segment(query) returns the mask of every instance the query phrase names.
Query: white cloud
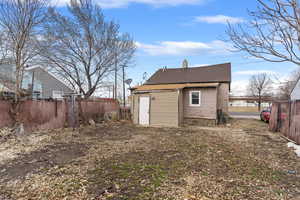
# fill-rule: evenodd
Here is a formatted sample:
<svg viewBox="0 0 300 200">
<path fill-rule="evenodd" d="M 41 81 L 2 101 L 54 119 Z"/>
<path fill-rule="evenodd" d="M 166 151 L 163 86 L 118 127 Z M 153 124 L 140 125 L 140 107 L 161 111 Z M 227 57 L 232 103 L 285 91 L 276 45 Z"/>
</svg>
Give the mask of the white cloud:
<svg viewBox="0 0 300 200">
<path fill-rule="evenodd" d="M 139 49 L 150 55 L 154 56 L 165 55 L 193 55 L 214 54 L 228 54 L 229 52 L 232 48 L 231 44 L 218 40 L 217 40 L 207 43 L 200 42 L 186 41 L 166 41 L 158 42 L 154 44 L 145 44 L 137 42 L 136 44 L 138 49 Z"/>
<path fill-rule="evenodd" d="M 204 3 L 209 0 L 94 0 L 94 2 L 99 4 L 102 8 L 116 8 L 125 7 L 132 3 L 137 3 L 146 4 L 157 7 L 164 6 L 169 6 L 188 5 L 195 5 Z M 60 6 L 64 6 L 70 0 L 52 0 L 54 4 Z"/>
<path fill-rule="evenodd" d="M 189 65 L 189 67 L 192 67 L 190 68 L 195 67 L 203 67 L 211 65 L 209 64 L 192 64 L 194 65 Z M 180 65 L 180 67 L 181 67 L 181 66 Z"/>
<path fill-rule="evenodd" d="M 249 82 L 248 80 L 239 80 L 237 81 L 232 81 L 231 86 L 231 91 L 232 95 L 237 96 L 243 96 L 247 95 L 247 91 L 248 91 L 247 89 Z"/>
<path fill-rule="evenodd" d="M 229 23 L 233 24 L 240 23 L 244 22 L 244 19 L 239 17 L 234 17 L 222 15 L 217 15 L 213 16 L 201 16 L 195 17 L 194 21 L 197 22 L 203 22 L 211 24 L 225 24 Z"/>
<path fill-rule="evenodd" d="M 257 74 L 266 73 L 272 75 L 276 74 L 275 73 L 274 71 L 268 70 L 247 70 L 245 71 L 238 71 L 234 72 L 234 74 L 239 75 L 253 75 Z"/>
</svg>

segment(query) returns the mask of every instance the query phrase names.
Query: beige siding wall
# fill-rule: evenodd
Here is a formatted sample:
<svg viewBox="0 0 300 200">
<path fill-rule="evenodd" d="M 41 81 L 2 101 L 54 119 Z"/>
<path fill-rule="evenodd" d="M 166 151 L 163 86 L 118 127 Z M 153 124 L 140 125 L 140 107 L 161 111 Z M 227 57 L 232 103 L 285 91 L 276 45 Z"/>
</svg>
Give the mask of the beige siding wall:
<svg viewBox="0 0 300 200">
<path fill-rule="evenodd" d="M 133 122 L 134 124 L 138 124 L 139 123 L 138 119 L 139 121 L 139 95 L 133 95 L 132 98 L 132 102 L 133 112 L 132 110 L 133 114 Z"/>
<path fill-rule="evenodd" d="M 217 101 L 217 89 L 215 88 L 197 88 L 195 89 L 185 89 L 183 93 L 184 99 L 184 118 L 201 118 L 212 119 L 216 119 Z M 189 103 L 190 103 L 189 96 L 190 91 L 201 91 L 201 106 L 198 107 L 194 106 L 190 106 Z"/>
<path fill-rule="evenodd" d="M 179 124 L 179 118 L 178 120 L 179 115 L 178 113 L 179 105 L 178 103 L 179 95 L 178 91 L 172 91 L 168 92 L 157 92 L 146 94 L 133 94 L 132 100 L 133 116 L 133 123 L 135 124 L 139 124 L 139 97 L 144 96 L 150 96 L 150 125 L 153 126 L 178 126 Z"/>
<path fill-rule="evenodd" d="M 183 92 L 182 88 L 179 92 L 179 98 L 178 96 L 179 102 L 179 125 L 183 125 L 184 121 L 184 107 L 183 103 L 184 104 Z"/>
<path fill-rule="evenodd" d="M 219 87 L 218 88 L 218 109 L 223 109 L 221 110 L 225 113 L 228 113 L 229 95 L 229 83 L 220 83 Z"/>
<path fill-rule="evenodd" d="M 151 94 L 150 115 L 150 124 L 154 126 L 177 126 L 179 125 L 178 118 L 178 91 L 173 91 L 175 92 L 163 92 L 153 93 Z"/>
</svg>

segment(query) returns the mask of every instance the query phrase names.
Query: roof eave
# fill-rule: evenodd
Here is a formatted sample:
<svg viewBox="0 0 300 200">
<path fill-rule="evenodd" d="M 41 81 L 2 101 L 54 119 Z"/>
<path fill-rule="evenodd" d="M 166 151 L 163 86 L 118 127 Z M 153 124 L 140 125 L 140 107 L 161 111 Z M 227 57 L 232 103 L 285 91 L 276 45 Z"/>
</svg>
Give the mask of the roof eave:
<svg viewBox="0 0 300 200">
<path fill-rule="evenodd" d="M 200 82 L 202 81 L 198 82 L 175 82 L 159 83 L 146 83 L 143 85 L 167 85 L 171 84 L 169 85 L 174 84 L 199 84 L 204 83 L 202 84 L 209 83 L 231 83 L 231 79 L 230 81 L 221 80 L 223 81 L 212 81 Z"/>
</svg>

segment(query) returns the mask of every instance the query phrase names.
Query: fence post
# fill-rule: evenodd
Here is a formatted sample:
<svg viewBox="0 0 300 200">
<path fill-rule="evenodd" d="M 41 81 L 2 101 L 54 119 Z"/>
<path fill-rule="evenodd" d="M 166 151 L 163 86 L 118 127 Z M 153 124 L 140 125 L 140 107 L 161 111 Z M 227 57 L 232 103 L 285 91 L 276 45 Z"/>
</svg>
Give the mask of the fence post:
<svg viewBox="0 0 300 200">
<path fill-rule="evenodd" d="M 299 121 L 297 124 L 295 121 L 297 120 L 294 120 L 295 129 L 295 139 L 297 144 L 300 145 L 300 136 Z M 298 110 L 297 106 L 299 102 L 300 105 L 300 101 L 298 99 L 298 101 L 296 100 L 294 104 L 294 117 L 292 117 L 298 119 L 298 115 L 300 115 L 300 112 L 299 114 Z"/>
<path fill-rule="evenodd" d="M 55 100 L 55 117 L 59 116 L 58 115 L 58 103 L 56 98 Z"/>
<path fill-rule="evenodd" d="M 78 96 L 77 100 L 78 104 L 78 114 L 79 120 L 76 121 L 79 121 L 84 124 L 87 124 L 88 121 L 85 117 L 83 113 L 82 104 L 81 105 L 82 101 L 82 100 L 81 96 Z"/>
<path fill-rule="evenodd" d="M 280 133 L 281 129 L 281 124 L 282 126 L 281 117 L 281 103 L 278 102 L 278 106 L 277 119 L 277 124 L 276 131 L 278 132 L 279 131 Z"/>
<path fill-rule="evenodd" d="M 288 112 L 288 119 L 289 117 L 288 121 L 289 119 L 288 124 L 288 132 L 287 130 L 289 138 L 291 135 L 291 113 L 292 101 L 288 101 L 288 110 L 289 114 Z"/>
<path fill-rule="evenodd" d="M 65 115 L 66 127 L 70 127 L 70 119 L 69 114 L 70 110 L 69 105 L 69 97 L 65 97 L 64 99 L 65 107 Z"/>
</svg>

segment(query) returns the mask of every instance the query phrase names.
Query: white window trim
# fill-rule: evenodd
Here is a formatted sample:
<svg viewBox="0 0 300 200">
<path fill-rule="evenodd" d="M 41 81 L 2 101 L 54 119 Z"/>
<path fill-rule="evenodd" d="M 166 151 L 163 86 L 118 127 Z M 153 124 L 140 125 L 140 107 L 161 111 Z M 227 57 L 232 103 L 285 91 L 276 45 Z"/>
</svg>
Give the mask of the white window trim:
<svg viewBox="0 0 300 200">
<path fill-rule="evenodd" d="M 53 90 L 52 93 L 52 98 L 55 99 L 62 99 L 64 94 L 64 92 L 60 90 Z M 55 95 L 58 95 L 54 93 L 60 93 L 60 94 L 59 98 L 58 96 Z"/>
<path fill-rule="evenodd" d="M 200 107 L 201 105 L 201 91 L 197 90 L 197 91 L 190 91 L 189 94 L 189 105 L 193 107 Z M 194 93 L 197 92 L 199 95 L 199 104 L 192 104 L 192 93 Z"/>
</svg>

